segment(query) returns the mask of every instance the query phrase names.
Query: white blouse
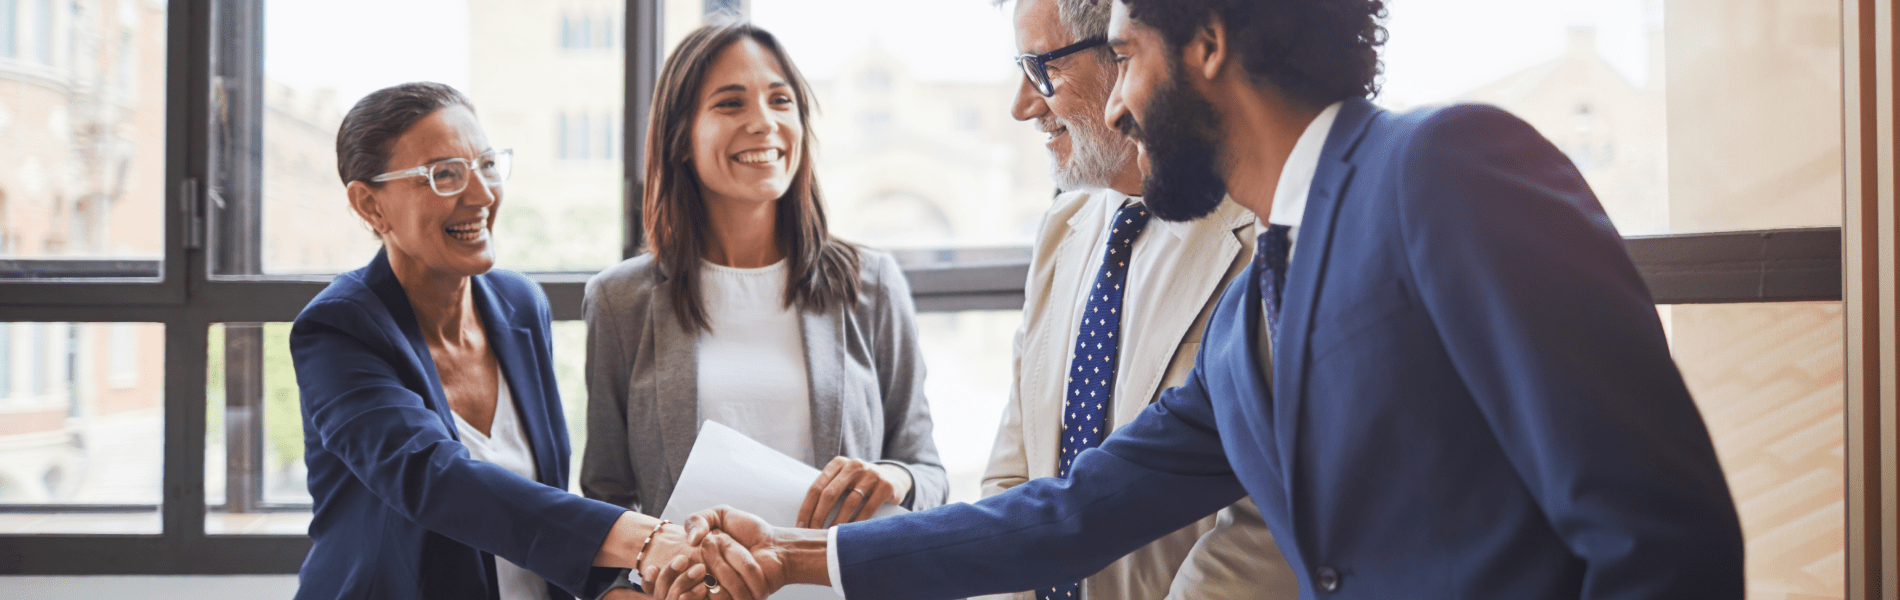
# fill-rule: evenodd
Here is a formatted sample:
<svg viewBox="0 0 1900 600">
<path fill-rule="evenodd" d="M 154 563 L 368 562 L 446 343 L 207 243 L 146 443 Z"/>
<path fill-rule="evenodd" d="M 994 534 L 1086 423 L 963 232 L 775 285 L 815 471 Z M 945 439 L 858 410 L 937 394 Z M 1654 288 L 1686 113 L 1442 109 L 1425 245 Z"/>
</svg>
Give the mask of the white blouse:
<svg viewBox="0 0 1900 600">
<path fill-rule="evenodd" d="M 521 421 L 514 405 L 505 375 L 497 373 L 498 390 L 496 404 L 489 434 L 485 435 L 453 411 L 455 424 L 463 445 L 467 447 L 473 459 L 493 463 L 525 478 L 538 481 L 534 458 Z M 497 579 L 501 600 L 545 600 L 549 598 L 547 584 L 543 578 L 496 555 L 495 562 Z"/>
<path fill-rule="evenodd" d="M 791 457 L 808 462 L 814 461 L 809 383 L 799 310 L 784 306 L 783 298 L 789 271 L 787 260 L 766 267 L 746 269 L 704 263 L 701 292 L 712 331 L 700 333 L 697 345 L 697 389 L 699 421 L 715 420 Z"/>
</svg>

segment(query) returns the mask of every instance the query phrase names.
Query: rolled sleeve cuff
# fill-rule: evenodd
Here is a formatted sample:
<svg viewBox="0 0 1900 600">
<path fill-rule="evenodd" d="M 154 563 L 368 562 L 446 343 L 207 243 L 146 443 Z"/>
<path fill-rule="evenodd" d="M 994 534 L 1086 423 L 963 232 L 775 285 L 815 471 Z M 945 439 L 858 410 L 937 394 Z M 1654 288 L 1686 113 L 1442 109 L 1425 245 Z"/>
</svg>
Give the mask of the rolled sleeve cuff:
<svg viewBox="0 0 1900 600">
<path fill-rule="evenodd" d="M 842 598 L 845 594 L 841 578 L 841 569 L 838 550 L 838 527 L 833 527 L 827 530 L 827 546 L 826 550 L 828 575 L 830 580 L 832 589 Z"/>
</svg>

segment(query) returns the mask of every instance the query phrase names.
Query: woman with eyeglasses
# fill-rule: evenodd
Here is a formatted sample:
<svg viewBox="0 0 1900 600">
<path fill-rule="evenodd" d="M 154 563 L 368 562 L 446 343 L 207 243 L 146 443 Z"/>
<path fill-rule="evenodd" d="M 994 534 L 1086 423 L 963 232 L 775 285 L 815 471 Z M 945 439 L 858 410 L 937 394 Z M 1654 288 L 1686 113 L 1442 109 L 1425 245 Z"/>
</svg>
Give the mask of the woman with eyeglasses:
<svg viewBox="0 0 1900 600">
<path fill-rule="evenodd" d="M 350 205 L 382 242 L 382 248 L 366 267 L 339 276 L 301 312 L 289 339 L 301 394 L 309 489 L 315 502 L 309 533 L 314 543 L 301 570 L 298 598 L 481 598 L 500 599 L 597 598 L 632 568 L 686 551 L 680 526 L 566 492 L 570 448 L 552 366 L 549 304 L 536 284 L 519 274 L 495 269 L 493 227 L 510 169 L 511 151 L 491 148 L 467 98 L 441 83 L 409 83 L 373 92 L 355 105 L 342 121 L 337 143 L 339 171 Z M 608 597 L 633 597 L 631 590 L 613 589 Z"/>
<path fill-rule="evenodd" d="M 587 445 L 580 476 L 583 494 L 653 515 L 663 513 L 703 422 L 715 421 L 822 470 L 806 495 L 797 527 L 865 520 L 886 503 L 919 509 L 940 505 L 948 487 L 933 441 L 910 288 L 893 258 L 831 237 L 813 168 L 810 87 L 770 33 L 745 23 L 704 26 L 688 35 L 669 58 L 656 84 L 647 146 L 643 217 L 648 251 L 595 276 L 585 290 L 589 342 Z M 750 597 L 744 589 L 714 589 L 713 598 Z M 719 577 L 723 588 L 744 585 Z"/>
</svg>

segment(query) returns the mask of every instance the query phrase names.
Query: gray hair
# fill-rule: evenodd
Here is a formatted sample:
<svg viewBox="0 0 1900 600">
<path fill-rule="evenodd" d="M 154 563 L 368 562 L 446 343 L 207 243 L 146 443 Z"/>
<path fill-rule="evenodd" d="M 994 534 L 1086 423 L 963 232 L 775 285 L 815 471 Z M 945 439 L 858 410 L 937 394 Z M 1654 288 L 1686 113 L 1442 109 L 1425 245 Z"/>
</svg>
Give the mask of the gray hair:
<svg viewBox="0 0 1900 600">
<path fill-rule="evenodd" d="M 1056 2 L 1060 22 L 1071 35 L 1074 41 L 1080 41 L 1095 37 L 1105 37 L 1108 27 L 1112 0 L 1047 0 Z M 1106 60 L 1109 56 L 1105 45 L 1094 49 L 1099 59 Z M 1012 1 L 1019 3 L 1026 0 L 992 0 L 992 5 L 1000 7 Z"/>
</svg>

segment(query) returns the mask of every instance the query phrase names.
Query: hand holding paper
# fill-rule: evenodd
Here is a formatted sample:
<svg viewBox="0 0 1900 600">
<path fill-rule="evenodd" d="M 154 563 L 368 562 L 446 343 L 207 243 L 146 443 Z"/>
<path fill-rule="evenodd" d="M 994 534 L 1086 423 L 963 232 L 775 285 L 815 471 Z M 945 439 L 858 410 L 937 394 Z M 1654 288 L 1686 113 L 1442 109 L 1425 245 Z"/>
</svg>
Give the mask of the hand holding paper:
<svg viewBox="0 0 1900 600">
<path fill-rule="evenodd" d="M 831 460 L 811 485 L 801 506 L 795 526 L 803 528 L 823 528 L 828 525 L 856 522 L 872 518 L 877 510 L 887 504 L 895 504 L 908 493 L 911 483 L 908 471 L 896 465 L 881 464 L 840 456 Z"/>
</svg>

